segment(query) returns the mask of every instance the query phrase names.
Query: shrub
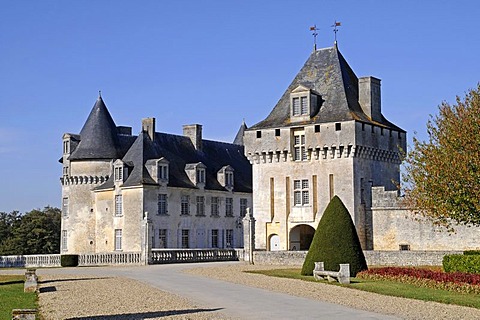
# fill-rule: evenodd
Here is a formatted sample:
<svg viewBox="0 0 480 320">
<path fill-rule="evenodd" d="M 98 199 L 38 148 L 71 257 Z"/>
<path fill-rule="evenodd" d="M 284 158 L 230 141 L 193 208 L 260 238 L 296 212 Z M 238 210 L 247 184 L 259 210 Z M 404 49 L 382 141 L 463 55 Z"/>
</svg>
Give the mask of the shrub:
<svg viewBox="0 0 480 320">
<path fill-rule="evenodd" d="M 79 257 L 78 255 L 70 254 L 64 254 L 66 255 L 61 255 L 61 266 L 64 267 L 74 267 L 78 266 L 79 262 Z"/>
<path fill-rule="evenodd" d="M 467 250 L 462 253 L 465 255 L 480 255 L 480 250 Z"/>
<path fill-rule="evenodd" d="M 334 271 L 339 271 L 339 264 L 347 263 L 350 264 L 350 276 L 353 277 L 359 272 L 368 268 L 365 259 L 358 237 L 356 230 L 348 210 L 338 196 L 334 196 L 328 205 L 318 225 L 308 252 L 303 265 L 301 275 L 313 275 L 314 263 L 324 261 L 325 270 Z"/>
<path fill-rule="evenodd" d="M 442 263 L 443 264 L 443 268 L 445 272 L 455 272 L 476 273 L 480 273 L 480 255 L 476 255 L 470 254 L 472 255 L 448 255 L 444 256 Z"/>
</svg>

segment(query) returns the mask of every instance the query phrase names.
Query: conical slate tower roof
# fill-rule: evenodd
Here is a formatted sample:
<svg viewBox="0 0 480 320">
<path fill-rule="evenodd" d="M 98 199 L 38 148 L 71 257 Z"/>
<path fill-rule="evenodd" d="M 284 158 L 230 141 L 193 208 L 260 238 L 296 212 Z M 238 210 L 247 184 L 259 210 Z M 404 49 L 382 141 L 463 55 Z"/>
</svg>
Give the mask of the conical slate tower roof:
<svg viewBox="0 0 480 320">
<path fill-rule="evenodd" d="M 314 123 L 321 123 L 354 120 L 380 125 L 401 130 L 384 118 L 379 122 L 372 121 L 363 111 L 358 101 L 358 78 L 348 64 L 336 46 L 327 48 L 314 51 L 294 79 L 290 85 L 266 119 L 251 127 L 250 130 L 285 126 L 291 125 L 290 120 L 290 93 L 299 86 L 301 85 L 320 94 L 323 101 L 318 113 L 303 124 Z M 296 126 L 302 123 L 295 123 Z"/>
<path fill-rule="evenodd" d="M 239 129 L 233 142 L 233 144 L 240 145 L 244 146 L 244 142 L 243 138 L 245 130 L 248 128 L 245 122 L 246 121 L 243 121 Z"/>
<path fill-rule="evenodd" d="M 80 133 L 80 138 L 81 140 L 78 146 L 71 155 L 69 159 L 74 160 L 99 159 L 115 159 L 120 157 L 118 134 L 116 126 L 101 96 L 99 96 L 88 117 Z"/>
</svg>

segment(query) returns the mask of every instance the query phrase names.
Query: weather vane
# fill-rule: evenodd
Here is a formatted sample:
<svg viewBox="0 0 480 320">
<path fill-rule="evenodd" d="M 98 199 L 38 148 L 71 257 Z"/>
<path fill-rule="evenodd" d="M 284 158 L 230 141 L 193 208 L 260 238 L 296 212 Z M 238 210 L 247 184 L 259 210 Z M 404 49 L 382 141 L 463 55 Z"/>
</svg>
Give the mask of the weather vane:
<svg viewBox="0 0 480 320">
<path fill-rule="evenodd" d="M 314 51 L 318 50 L 317 49 L 317 44 L 316 42 L 318 33 L 316 32 L 319 30 L 316 26 L 315 24 L 314 26 L 310 27 L 310 31 L 312 31 L 312 34 L 314 38 Z"/>
<path fill-rule="evenodd" d="M 337 44 L 337 40 L 336 36 L 338 31 L 338 28 L 337 27 L 341 26 L 341 22 L 339 22 L 335 21 L 333 25 L 330 27 L 333 27 L 333 31 L 335 35 L 334 41 L 335 45 Z"/>
</svg>

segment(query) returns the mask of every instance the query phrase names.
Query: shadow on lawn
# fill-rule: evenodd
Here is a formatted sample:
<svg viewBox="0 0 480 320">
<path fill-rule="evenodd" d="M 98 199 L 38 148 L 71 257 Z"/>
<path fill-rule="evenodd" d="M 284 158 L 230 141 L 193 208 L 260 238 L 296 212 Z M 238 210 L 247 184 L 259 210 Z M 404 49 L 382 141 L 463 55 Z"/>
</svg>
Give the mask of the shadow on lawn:
<svg viewBox="0 0 480 320">
<path fill-rule="evenodd" d="M 135 313 L 123 314 L 109 315 L 91 316 L 81 317 L 67 318 L 70 320 L 111 320 L 115 319 L 124 320 L 142 320 L 146 319 L 164 317 L 178 315 L 191 314 L 205 312 L 212 312 L 224 309 L 222 308 L 217 308 L 213 309 L 189 309 L 179 310 L 161 311 L 153 312 Z"/>
</svg>

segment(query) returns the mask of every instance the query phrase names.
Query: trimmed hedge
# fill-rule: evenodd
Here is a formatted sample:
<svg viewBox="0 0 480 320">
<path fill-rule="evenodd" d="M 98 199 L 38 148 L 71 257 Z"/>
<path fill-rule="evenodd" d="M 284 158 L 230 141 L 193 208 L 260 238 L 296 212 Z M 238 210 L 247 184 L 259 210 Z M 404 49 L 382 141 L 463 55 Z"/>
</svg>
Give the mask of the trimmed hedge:
<svg viewBox="0 0 480 320">
<path fill-rule="evenodd" d="M 465 255 L 480 255 L 480 250 L 467 250 L 462 253 Z"/>
<path fill-rule="evenodd" d="M 61 266 L 64 267 L 74 267 L 78 266 L 79 262 L 79 255 L 69 254 L 64 254 L 66 255 L 61 255 Z"/>
<path fill-rule="evenodd" d="M 324 262 L 325 270 L 332 271 L 339 271 L 339 264 L 350 263 L 350 276 L 355 277 L 358 272 L 368 269 L 366 262 L 358 237 L 357 233 L 350 214 L 338 196 L 334 196 L 325 210 L 316 230 L 311 244 L 303 265 L 301 275 L 313 275 L 314 262 Z"/>
<path fill-rule="evenodd" d="M 480 255 L 476 254 L 472 254 L 468 255 L 448 255 L 444 256 L 442 263 L 443 264 L 443 268 L 445 272 L 453 272 L 476 273 L 480 273 Z"/>
</svg>

